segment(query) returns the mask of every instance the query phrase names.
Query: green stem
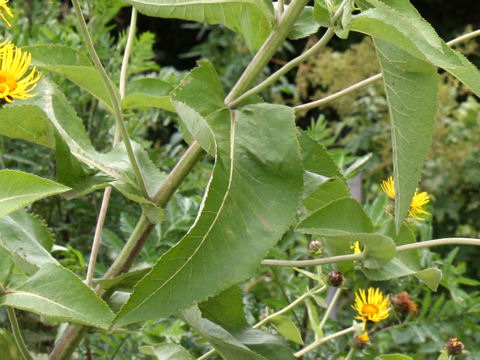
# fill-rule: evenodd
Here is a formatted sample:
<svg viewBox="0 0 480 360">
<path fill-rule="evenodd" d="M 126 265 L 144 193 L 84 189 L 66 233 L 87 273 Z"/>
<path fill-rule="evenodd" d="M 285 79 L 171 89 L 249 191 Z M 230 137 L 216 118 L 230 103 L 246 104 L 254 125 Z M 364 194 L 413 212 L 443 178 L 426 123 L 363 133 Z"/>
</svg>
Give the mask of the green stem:
<svg viewBox="0 0 480 360">
<path fill-rule="evenodd" d="M 248 98 L 262 91 L 274 83 L 282 76 L 311 56 L 315 54 L 327 44 L 335 34 L 335 28 L 333 26 L 328 28 L 320 40 L 308 50 L 302 54 L 290 61 L 262 82 L 244 93 L 236 99 L 232 99 L 232 101 L 226 102 L 228 106 L 235 107 Z M 348 0 L 344 0 L 332 18 L 332 21 L 335 23 L 342 13 L 345 4 Z M 288 11 L 292 5 L 290 5 L 285 14 L 285 18 Z"/>
<path fill-rule="evenodd" d="M 33 359 L 28 350 L 21 334 L 20 328 L 16 317 L 14 308 L 10 307 L 11 306 L 6 306 L 8 317 L 11 325 L 13 336 L 14 338 L 23 360 L 33 360 Z"/>
<path fill-rule="evenodd" d="M 295 357 L 300 357 L 322 344 L 330 340 L 343 335 L 351 333 L 355 331 L 355 329 L 352 325 L 352 327 L 344 329 L 344 330 L 338 332 L 319 339 L 294 354 Z"/>
<path fill-rule="evenodd" d="M 353 254 L 337 256 L 319 259 L 305 260 L 284 260 L 266 259 L 262 261 L 262 265 L 270 266 L 300 267 L 345 262 L 365 259 L 365 253 L 360 254 Z M 480 246 L 480 239 L 455 237 L 453 238 L 445 238 L 413 243 L 399 246 L 396 247 L 396 252 L 400 252 L 423 248 L 447 245 L 465 245 Z"/>
<path fill-rule="evenodd" d="M 311 109 L 317 107 L 324 105 L 336 99 L 379 80 L 382 79 L 383 75 L 381 72 L 377 74 L 372 76 L 348 87 L 342 90 L 318 100 L 293 107 L 295 111 L 306 111 Z M 480 30 L 476 30 L 458 37 L 448 42 L 447 41 L 447 45 L 452 46 L 462 42 L 466 41 L 475 37 L 480 36 Z"/>
<path fill-rule="evenodd" d="M 352 349 L 351 347 L 347 355 L 344 359 L 345 360 L 350 360 L 353 355 L 355 351 L 355 350 L 352 346 Z"/>
<path fill-rule="evenodd" d="M 133 170 L 139 187 L 142 192 L 145 196 L 148 196 L 146 186 L 134 153 L 123 117 L 119 95 L 103 66 L 96 52 L 91 38 L 78 0 L 72 0 L 77 17 L 79 21 L 81 31 L 86 43 L 87 49 L 96 68 L 100 73 L 110 98 L 112 110 L 116 123 L 121 135 Z"/>
<path fill-rule="evenodd" d="M 329 304 L 319 325 L 319 329 L 323 329 L 323 328 L 333 309 L 336 303 L 339 298 L 341 292 L 341 288 L 337 288 L 335 294 Z"/>
<path fill-rule="evenodd" d="M 270 35 L 247 67 L 240 78 L 225 99 L 225 104 L 231 107 L 231 103 L 246 91 L 250 85 L 256 78 L 271 59 L 288 35 L 291 28 L 305 6 L 308 2 L 308 0 L 294 0 L 288 7 L 283 16 L 282 16 L 275 29 Z"/>
<path fill-rule="evenodd" d="M 328 287 L 326 286 L 318 286 L 310 290 L 309 290 L 285 307 L 278 311 L 266 317 L 252 327 L 254 328 L 258 328 L 264 324 L 268 322 L 275 317 L 289 311 L 302 302 L 308 297 L 314 294 L 315 294 L 319 293 L 323 291 Z"/>
<path fill-rule="evenodd" d="M 126 94 L 126 85 L 127 71 L 130 57 L 135 37 L 136 31 L 137 15 L 138 13 L 135 7 L 132 7 L 130 26 L 122 62 L 120 74 L 119 84 L 119 88 L 120 98 L 123 99 Z"/>
</svg>

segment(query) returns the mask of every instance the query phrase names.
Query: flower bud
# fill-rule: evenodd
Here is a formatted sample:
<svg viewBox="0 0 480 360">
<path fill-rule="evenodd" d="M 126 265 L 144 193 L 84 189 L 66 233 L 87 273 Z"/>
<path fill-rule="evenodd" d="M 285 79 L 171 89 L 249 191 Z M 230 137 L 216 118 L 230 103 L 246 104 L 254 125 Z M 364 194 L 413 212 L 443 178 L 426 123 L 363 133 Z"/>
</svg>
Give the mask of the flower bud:
<svg viewBox="0 0 480 360">
<path fill-rule="evenodd" d="M 364 334 L 358 335 L 353 338 L 353 346 L 358 349 L 360 350 L 364 348 L 368 343 L 370 339 L 368 334 L 366 331 Z"/>
<path fill-rule="evenodd" d="M 463 343 L 461 342 L 456 338 L 452 338 L 448 340 L 446 347 L 449 355 L 459 355 L 463 353 L 464 347 Z"/>
<path fill-rule="evenodd" d="M 333 287 L 339 287 L 343 284 L 344 278 L 343 274 L 341 272 L 335 271 L 331 271 L 328 275 L 328 284 Z"/>
<path fill-rule="evenodd" d="M 321 242 L 317 240 L 314 240 L 309 243 L 309 251 L 311 255 L 319 255 L 322 253 L 323 247 L 323 246 Z"/>
</svg>

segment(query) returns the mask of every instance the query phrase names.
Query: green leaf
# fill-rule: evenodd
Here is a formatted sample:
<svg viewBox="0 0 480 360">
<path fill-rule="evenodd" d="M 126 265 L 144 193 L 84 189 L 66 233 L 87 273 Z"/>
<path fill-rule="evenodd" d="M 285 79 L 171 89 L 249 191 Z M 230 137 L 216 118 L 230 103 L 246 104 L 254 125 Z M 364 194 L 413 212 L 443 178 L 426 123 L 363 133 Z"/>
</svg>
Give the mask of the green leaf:
<svg viewBox="0 0 480 360">
<path fill-rule="evenodd" d="M 124 0 L 128 3 L 136 7 L 139 12 L 149 16 L 165 18 L 174 18 L 212 24 L 222 24 L 228 28 L 243 36 L 249 48 L 253 51 L 259 49 L 271 31 L 274 20 L 274 14 L 271 1 L 267 0 L 208 0 L 204 1 L 192 0 L 164 0 L 160 2 L 157 0 Z"/>
<path fill-rule="evenodd" d="M 349 233 L 368 233 L 373 231 L 373 226 L 370 220 L 363 210 L 361 206 L 356 200 L 349 198 L 344 198 L 330 202 L 325 206 L 311 213 L 297 225 L 296 230 L 304 233 L 324 236 Z"/>
<path fill-rule="evenodd" d="M 306 37 L 317 32 L 320 26 L 320 24 L 315 20 L 314 15 L 314 9 L 310 6 L 306 6 L 302 11 L 299 16 L 292 28 L 288 36 L 289 39 L 294 40 Z"/>
<path fill-rule="evenodd" d="M 141 78 L 129 82 L 127 86 L 127 95 L 121 102 L 122 109 L 135 109 L 153 107 L 170 111 L 175 113 L 175 109 L 170 100 L 170 93 L 173 89 L 172 85 L 162 80 L 154 78 Z"/>
<path fill-rule="evenodd" d="M 313 14 L 314 18 L 320 25 L 324 27 L 328 27 L 332 25 L 331 18 L 335 12 L 342 1 L 340 0 L 315 0 L 314 8 L 314 12 Z"/>
<path fill-rule="evenodd" d="M 303 345 L 304 343 L 301 336 L 300 332 L 295 325 L 291 319 L 287 316 L 278 315 L 271 319 L 270 322 L 279 333 L 288 339 L 298 344 Z"/>
<path fill-rule="evenodd" d="M 277 337 L 263 331 L 256 329 L 246 329 L 239 333 L 235 333 L 235 337 L 249 348 L 257 353 L 262 355 L 265 359 L 272 360 L 290 360 L 294 359 L 293 352 L 291 348 L 283 341 Z"/>
<path fill-rule="evenodd" d="M 151 272 L 136 287 L 127 304 L 122 308 L 116 320 L 117 325 L 167 316 L 195 302 L 200 302 L 253 275 L 264 256 L 288 228 L 293 219 L 300 197 L 302 185 L 302 171 L 292 109 L 284 106 L 264 104 L 254 104 L 235 111 L 230 137 L 223 134 L 224 123 L 215 128 L 217 143 L 217 155 L 214 169 L 203 204 L 202 210 L 195 223 L 184 238 L 175 246 L 162 256 Z M 240 222 L 238 215 L 242 214 Z"/>
<path fill-rule="evenodd" d="M 13 261 L 10 254 L 5 248 L 0 245 L 0 260 L 1 258 L 0 265 L 0 285 L 5 286 L 6 283 L 11 271 L 13 267 Z"/>
<path fill-rule="evenodd" d="M 19 171 L 13 170 L 0 170 L 0 218 L 10 213 L 26 206 L 40 199 L 62 193 L 70 189 L 69 188 L 55 182 L 33 175 Z"/>
<path fill-rule="evenodd" d="M 448 360 L 449 356 L 447 351 L 446 350 L 442 350 L 441 353 L 437 359 L 438 360 Z"/>
<path fill-rule="evenodd" d="M 14 288 L 7 288 L 8 292 L 0 297 L 0 305 L 10 306 L 18 309 L 30 311 L 43 316 L 47 316 L 58 321 L 67 321 L 96 327 L 104 329 L 108 328 L 114 315 L 105 302 L 101 299 L 72 272 L 60 266 L 52 264 L 46 264 L 26 282 L 21 285 Z"/>
<path fill-rule="evenodd" d="M 400 354 L 387 354 L 383 355 L 377 356 L 377 359 L 382 360 L 412 360 L 414 359 L 409 356 Z"/>
<path fill-rule="evenodd" d="M 0 349 L 2 356 L 4 360 L 11 360 L 22 359 L 23 355 L 19 351 L 15 342 L 12 336 L 4 329 L 0 329 Z"/>
<path fill-rule="evenodd" d="M 58 262 L 51 256 L 49 252 L 53 244 L 53 236 L 42 220 L 30 214 L 23 210 L 19 210 L 11 214 L 0 219 L 0 243 L 4 248 L 10 252 L 17 266 L 29 274 L 35 273 L 39 268 L 45 264 L 58 264 Z"/>
<path fill-rule="evenodd" d="M 432 138 L 436 112 L 439 81 L 436 69 L 431 65 L 423 61 L 414 58 L 398 48 L 384 41 L 374 40 L 383 74 L 392 127 L 392 138 L 394 173 L 395 191 L 395 224 L 398 232 L 409 210 L 412 198 L 421 176 L 421 172 Z"/>
<path fill-rule="evenodd" d="M 0 108 L 0 134 L 15 139 L 21 139 L 51 148 L 55 148 L 55 141 L 53 128 L 43 112 L 38 107 L 29 105 L 15 106 L 6 105 Z"/>
<path fill-rule="evenodd" d="M 186 322 L 197 332 L 210 343 L 225 360 L 265 360 L 266 358 L 249 349 L 248 347 L 238 340 L 230 333 L 221 327 L 208 320 L 201 317 L 201 313 L 197 307 L 194 306 L 179 312 L 179 317 Z"/>
<path fill-rule="evenodd" d="M 191 135 L 202 147 L 206 151 L 211 155 L 215 155 L 215 137 L 209 124 L 212 122 L 224 123 L 225 128 L 224 132 L 228 134 L 229 130 L 230 115 L 229 111 L 224 104 L 224 99 L 225 95 L 221 83 L 213 66 L 208 60 L 203 60 L 198 62 L 198 66 L 189 73 L 185 77 L 180 84 L 175 90 L 172 97 L 172 102 L 186 128 Z"/>
<path fill-rule="evenodd" d="M 318 316 L 317 307 L 309 298 L 306 298 L 305 301 L 306 307 L 307 305 L 307 310 L 309 322 L 313 331 L 315 335 L 315 338 L 322 338 L 323 336 L 323 331 L 321 327 L 320 326 L 320 321 Z"/>
<path fill-rule="evenodd" d="M 331 202 L 338 199 L 347 197 L 351 196 L 350 192 L 348 187 L 344 181 L 337 178 L 332 178 L 320 185 L 316 190 L 311 193 L 302 201 L 302 205 L 306 208 L 308 212 L 312 212 L 321 208 Z"/>
<path fill-rule="evenodd" d="M 112 112 L 110 97 L 100 74 L 91 64 L 88 58 L 76 49 L 60 45 L 48 44 L 50 45 L 41 44 L 43 45 L 24 46 L 23 50 L 27 51 L 32 54 L 32 64 L 41 69 L 47 70 L 65 77 L 101 101 Z"/>
<path fill-rule="evenodd" d="M 203 317 L 217 324 L 230 331 L 245 328 L 249 325 L 248 324 L 245 317 L 244 306 L 241 292 L 238 286 L 234 286 L 217 295 L 198 305 L 202 313 Z"/>
<path fill-rule="evenodd" d="M 139 351 L 144 354 L 154 356 L 159 360 L 193 360 L 193 357 L 181 346 L 176 344 L 168 343 L 161 344 L 149 346 L 143 346 L 139 347 Z"/>
</svg>

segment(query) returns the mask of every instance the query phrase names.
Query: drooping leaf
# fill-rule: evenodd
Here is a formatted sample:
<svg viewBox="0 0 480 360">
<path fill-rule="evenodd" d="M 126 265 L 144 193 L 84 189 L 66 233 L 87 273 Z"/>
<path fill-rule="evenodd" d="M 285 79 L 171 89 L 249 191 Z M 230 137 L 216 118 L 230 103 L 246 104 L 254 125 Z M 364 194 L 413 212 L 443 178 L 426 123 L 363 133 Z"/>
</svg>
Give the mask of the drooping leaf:
<svg viewBox="0 0 480 360">
<path fill-rule="evenodd" d="M 151 272 L 136 287 L 128 302 L 119 313 L 116 322 L 120 325 L 152 318 L 164 317 L 195 302 L 200 302 L 251 276 L 267 252 L 287 229 L 293 218 L 300 196 L 302 181 L 302 171 L 292 109 L 282 106 L 263 104 L 253 104 L 234 112 L 230 138 L 223 133 L 224 125 L 211 124 L 218 142 L 215 166 L 201 212 L 194 225 L 179 243 L 162 256 Z"/>
<path fill-rule="evenodd" d="M 436 70 L 433 66 L 423 61 L 414 58 L 402 50 L 384 41 L 374 40 L 383 74 L 392 127 L 391 133 L 392 139 L 395 189 L 395 224 L 398 232 L 409 210 L 412 198 L 421 176 L 421 171 L 432 139 L 437 100 L 439 80 Z"/>
<path fill-rule="evenodd" d="M 278 315 L 271 319 L 270 322 L 279 333 L 288 339 L 298 344 L 303 345 L 304 343 L 302 338 L 300 332 L 293 322 L 288 316 Z"/>
<path fill-rule="evenodd" d="M 4 248 L 10 252 L 17 266 L 26 272 L 31 274 L 35 272 L 42 266 L 49 263 L 54 264 L 59 264 L 49 252 L 53 244 L 53 236 L 42 220 L 30 214 L 23 210 L 19 210 L 11 214 L 0 219 L 0 243 Z"/>
<path fill-rule="evenodd" d="M 4 106 L 0 108 L 0 134 L 15 139 L 20 139 L 45 146 L 51 148 L 55 148 L 55 141 L 53 128 L 44 113 L 37 107 L 29 105 L 24 105 L 20 106 Z"/>
<path fill-rule="evenodd" d="M 228 28 L 243 36 L 250 50 L 255 51 L 261 46 L 271 31 L 274 19 L 273 7 L 271 1 L 267 0 L 207 0 L 203 1 L 189 0 L 165 0 L 161 1 L 151 0 L 124 0 L 128 3 L 136 7 L 139 12 L 149 16 L 165 18 L 174 18 L 199 22 L 204 22 L 210 24 L 222 24 Z"/>
<path fill-rule="evenodd" d="M 42 44 L 38 45 L 27 46 L 22 49 L 32 54 L 32 64 L 41 69 L 47 70 L 65 77 L 77 85 L 82 88 L 101 101 L 111 112 L 111 101 L 107 90 L 100 74 L 91 64 L 88 58 L 82 53 L 76 49 L 61 45 L 55 44 Z"/>
<path fill-rule="evenodd" d="M 139 351 L 144 354 L 148 355 L 155 356 L 157 360 L 193 360 L 193 358 L 186 349 L 179 345 L 170 343 L 165 343 L 161 344 L 148 346 L 143 346 L 139 347 Z"/>
<path fill-rule="evenodd" d="M 58 321 L 68 321 L 96 327 L 104 329 L 108 328 L 114 315 L 105 302 L 101 299 L 72 272 L 58 265 L 50 264 L 46 264 L 40 268 L 40 270 L 24 283 L 15 287 L 9 287 L 7 293 L 0 297 L 0 305 L 10 306 L 19 309 L 30 311 L 40 315 L 47 316 Z"/>
<path fill-rule="evenodd" d="M 244 306 L 241 292 L 238 286 L 234 286 L 226 290 L 202 303 L 198 304 L 203 317 L 221 326 L 227 330 L 236 330 L 246 328 L 248 324 L 245 317 Z"/>
<path fill-rule="evenodd" d="M 70 189 L 69 188 L 55 182 L 30 174 L 14 170 L 0 170 L 0 218 L 10 213 L 28 205 L 40 199 L 62 193 Z"/>
<path fill-rule="evenodd" d="M 154 78 L 141 78 L 129 82 L 127 86 L 127 95 L 121 102 L 122 109 L 133 109 L 153 107 L 170 111 L 175 112 L 175 109 L 172 104 L 170 98 L 170 93 L 174 88 L 168 83 L 162 80 Z"/>
</svg>

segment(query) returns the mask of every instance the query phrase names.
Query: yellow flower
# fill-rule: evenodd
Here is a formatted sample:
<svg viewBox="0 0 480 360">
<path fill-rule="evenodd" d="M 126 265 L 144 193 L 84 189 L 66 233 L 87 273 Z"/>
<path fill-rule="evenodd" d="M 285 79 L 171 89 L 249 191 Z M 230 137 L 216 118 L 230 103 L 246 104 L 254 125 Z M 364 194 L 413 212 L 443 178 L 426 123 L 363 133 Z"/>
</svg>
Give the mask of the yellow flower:
<svg viewBox="0 0 480 360">
<path fill-rule="evenodd" d="M 410 205 L 409 213 L 409 217 L 410 216 L 420 221 L 425 220 L 418 215 L 430 215 L 430 213 L 424 210 L 423 207 L 430 202 L 430 198 L 426 192 L 417 193 L 416 189 Z M 395 199 L 395 190 L 393 177 L 389 177 L 389 178 L 381 183 L 381 188 L 391 199 Z"/>
<path fill-rule="evenodd" d="M 385 319 L 389 317 L 389 303 L 388 298 L 384 296 L 382 292 L 378 289 L 368 288 L 368 295 L 365 290 L 359 289 L 355 296 L 355 303 L 353 307 L 359 314 L 354 318 L 362 321 L 366 324 L 367 321 L 373 322 L 377 322 Z"/>
<path fill-rule="evenodd" d="M 370 340 L 369 336 L 367 332 L 366 332 L 362 334 L 357 336 L 359 339 L 365 343 L 366 343 Z"/>
<path fill-rule="evenodd" d="M 13 14 L 7 5 L 7 4 L 9 0 L 0 0 L 0 17 L 8 26 L 12 26 L 11 25 L 5 16 L 2 11 L 3 10 L 7 16 L 12 17 L 13 17 Z"/>
<path fill-rule="evenodd" d="M 8 102 L 13 102 L 13 99 L 26 99 L 35 95 L 29 94 L 35 87 L 41 76 L 41 74 L 37 72 L 35 66 L 26 76 L 31 60 L 31 54 L 23 51 L 12 44 L 6 44 L 0 50 L 0 98 Z"/>
<path fill-rule="evenodd" d="M 358 254 L 362 253 L 362 250 L 361 250 L 359 241 L 354 241 L 351 247 L 351 250 L 352 248 L 354 254 Z"/>
</svg>

